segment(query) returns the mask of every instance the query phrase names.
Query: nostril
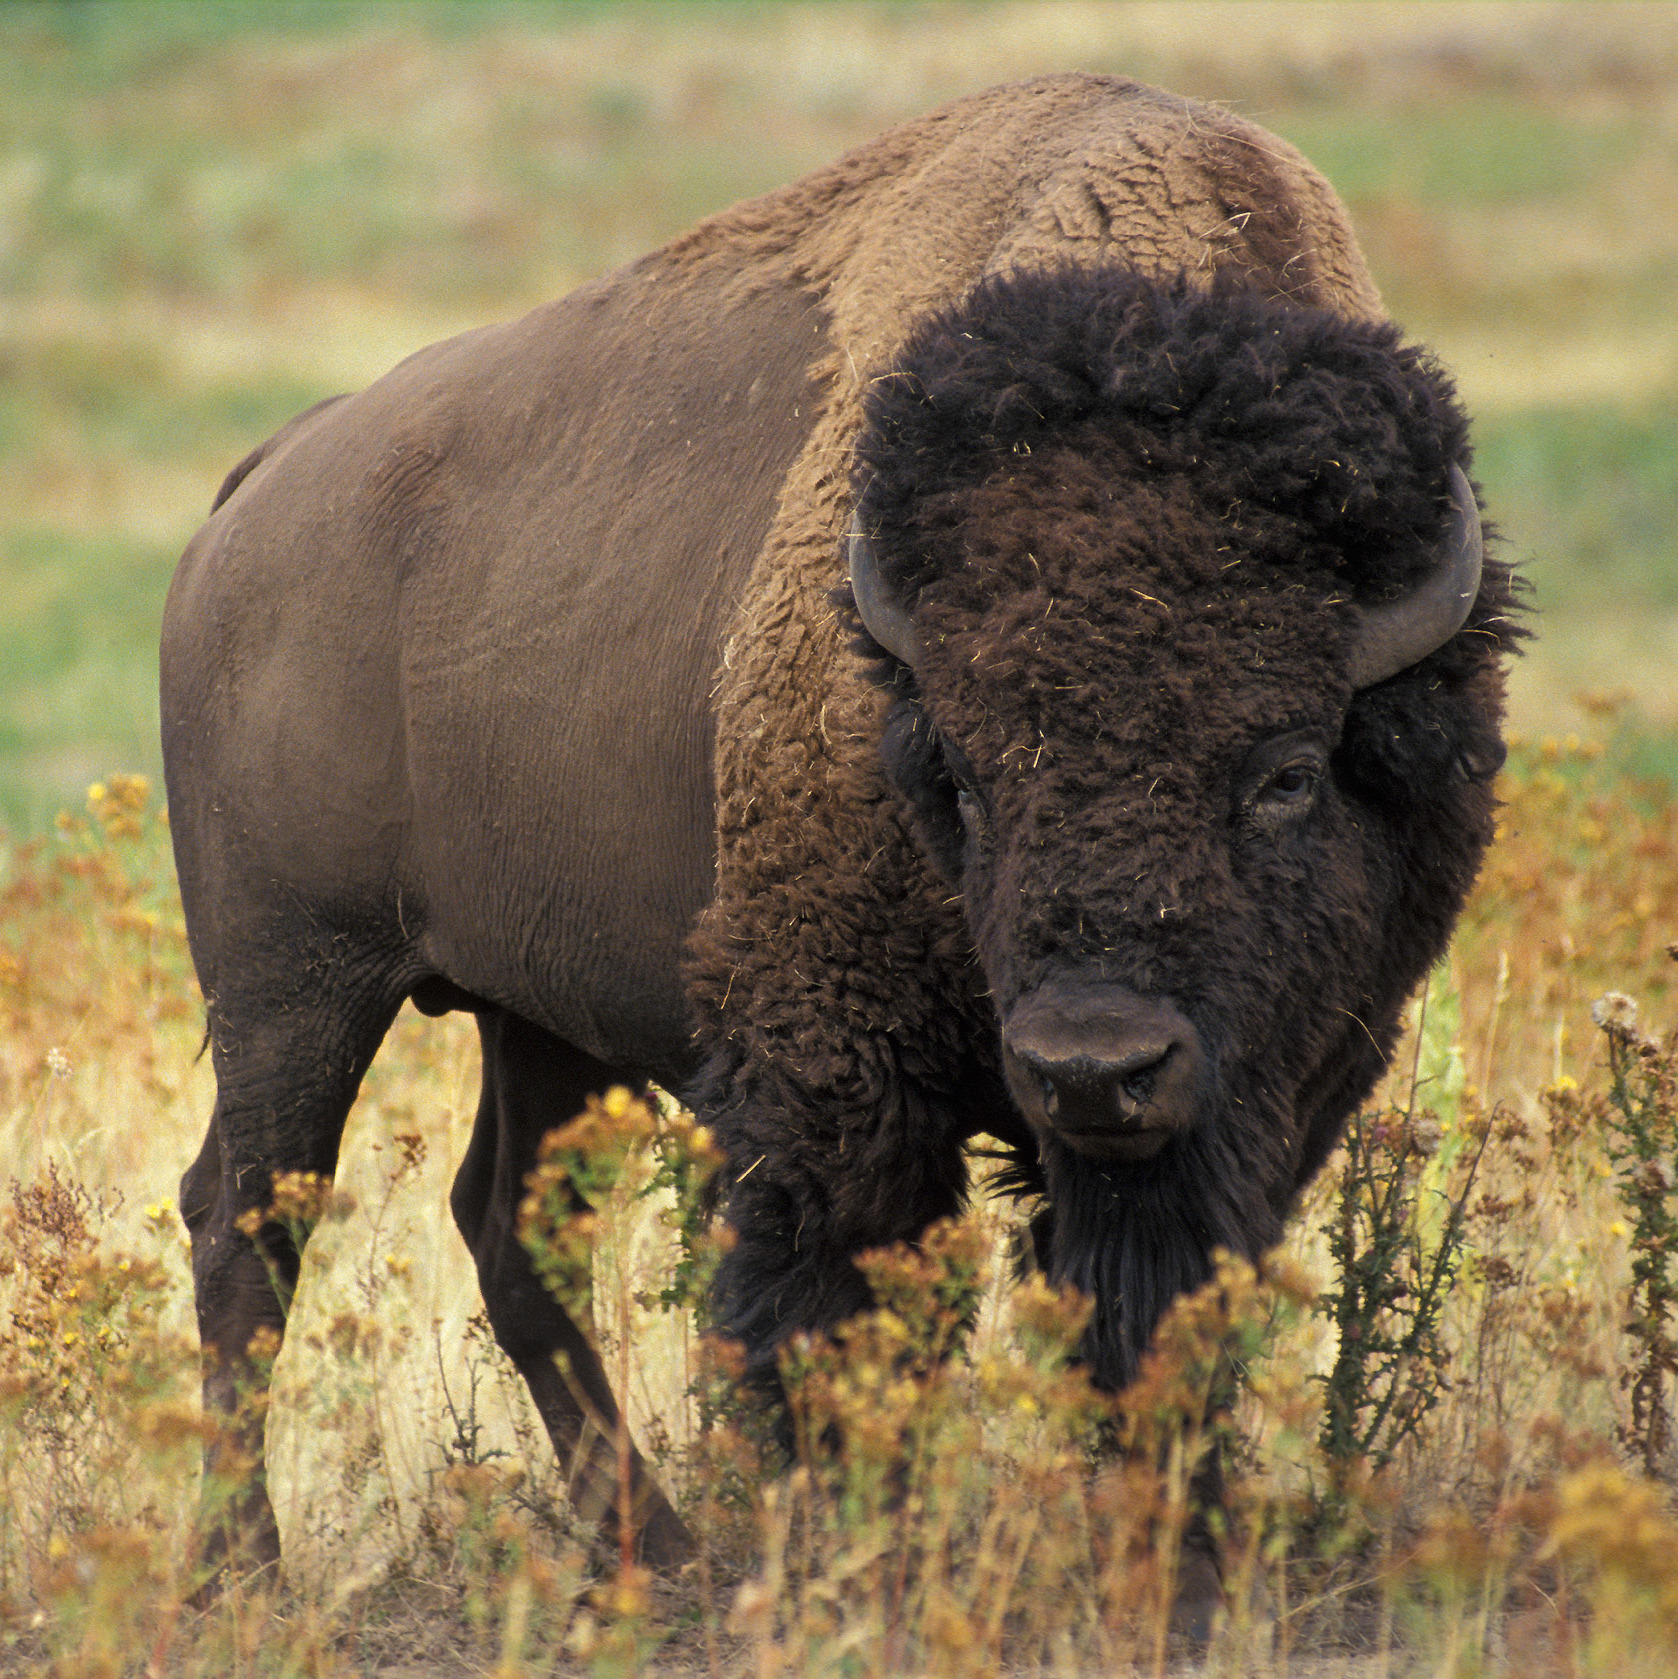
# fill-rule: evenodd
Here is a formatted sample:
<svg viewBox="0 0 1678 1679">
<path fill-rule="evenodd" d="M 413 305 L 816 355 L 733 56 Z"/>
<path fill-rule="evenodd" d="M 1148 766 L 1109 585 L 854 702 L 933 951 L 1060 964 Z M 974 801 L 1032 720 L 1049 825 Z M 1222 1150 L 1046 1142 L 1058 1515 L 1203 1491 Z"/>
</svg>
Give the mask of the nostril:
<svg viewBox="0 0 1678 1679">
<path fill-rule="evenodd" d="M 1122 1095 L 1131 1102 L 1140 1105 L 1148 1103 L 1154 1095 L 1158 1081 L 1175 1046 L 1168 1046 L 1164 1051 L 1144 1060 L 1134 1059 L 1128 1069 L 1121 1069 L 1119 1083 Z"/>
</svg>

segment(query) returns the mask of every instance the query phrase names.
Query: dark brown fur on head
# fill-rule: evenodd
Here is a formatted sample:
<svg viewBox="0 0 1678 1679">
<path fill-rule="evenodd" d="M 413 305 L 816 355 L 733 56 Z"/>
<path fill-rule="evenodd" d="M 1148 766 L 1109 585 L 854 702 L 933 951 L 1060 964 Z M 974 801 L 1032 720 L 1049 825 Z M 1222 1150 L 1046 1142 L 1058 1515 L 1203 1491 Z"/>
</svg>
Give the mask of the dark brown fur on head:
<svg viewBox="0 0 1678 1679">
<path fill-rule="evenodd" d="M 1195 1120 L 1151 1160 L 1112 1162 L 1076 1152 L 1034 1114 L 1024 1180 L 1050 1200 L 1040 1248 L 1052 1273 L 1098 1296 L 1088 1352 L 1102 1380 L 1126 1379 L 1160 1309 L 1203 1276 L 1214 1245 L 1254 1254 L 1276 1241 L 1288 1207 L 1384 1066 L 1406 997 L 1442 950 L 1490 836 L 1511 597 L 1508 567 L 1488 558 L 1468 626 L 1441 649 L 1377 687 L 1353 693 L 1348 673 L 1358 608 L 1411 588 L 1434 565 L 1447 525 L 1446 478 L 1468 455 L 1466 421 L 1444 373 L 1392 329 L 1268 299 L 1229 281 L 1155 283 L 1130 272 L 1071 268 L 985 281 L 964 304 L 924 325 L 871 396 L 858 453 L 859 513 L 888 591 L 913 615 L 916 667 L 882 666 L 896 694 L 882 749 L 927 849 L 957 888 L 1000 1022 L 1052 989 L 1168 1000 L 1196 1031 L 1205 1062 Z"/>
</svg>

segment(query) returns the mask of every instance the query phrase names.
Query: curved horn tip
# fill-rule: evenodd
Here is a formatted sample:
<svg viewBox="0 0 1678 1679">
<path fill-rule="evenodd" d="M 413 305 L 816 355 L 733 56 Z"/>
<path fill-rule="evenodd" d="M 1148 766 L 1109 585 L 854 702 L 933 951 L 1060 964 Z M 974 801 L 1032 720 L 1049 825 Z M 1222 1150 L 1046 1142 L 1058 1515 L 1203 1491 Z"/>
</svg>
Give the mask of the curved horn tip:
<svg viewBox="0 0 1678 1679">
<path fill-rule="evenodd" d="M 871 541 L 862 528 L 859 514 L 853 516 L 848 539 L 848 567 L 854 601 L 863 626 L 877 643 L 900 662 L 913 666 L 920 648 L 909 614 L 889 593 L 879 572 Z"/>
<path fill-rule="evenodd" d="M 1420 662 L 1455 636 L 1466 623 L 1478 594 L 1483 562 L 1482 522 L 1472 485 L 1460 465 L 1452 465 L 1448 479 L 1451 515 L 1438 566 L 1412 592 L 1394 601 L 1359 609 L 1360 626 L 1350 661 L 1353 689 L 1371 687 Z"/>
</svg>

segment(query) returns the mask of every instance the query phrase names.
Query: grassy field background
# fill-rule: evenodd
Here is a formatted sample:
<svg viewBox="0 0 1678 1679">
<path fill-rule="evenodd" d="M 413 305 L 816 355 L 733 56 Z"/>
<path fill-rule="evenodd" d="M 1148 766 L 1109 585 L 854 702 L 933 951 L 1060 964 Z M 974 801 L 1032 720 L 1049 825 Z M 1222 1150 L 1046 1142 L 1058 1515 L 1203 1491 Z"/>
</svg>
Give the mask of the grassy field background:
<svg viewBox="0 0 1678 1679">
<path fill-rule="evenodd" d="M 0 590 L 0 813 L 16 831 L 35 831 L 110 770 L 156 771 L 153 647 L 168 572 L 228 466 L 303 404 L 369 382 L 405 352 L 449 331 L 515 314 L 659 243 L 710 210 L 788 179 L 894 122 L 990 81 L 1068 66 L 1132 74 L 1234 106 L 1300 144 L 1346 196 L 1394 315 L 1454 367 L 1475 412 L 1487 498 L 1536 586 L 1545 635 L 1517 683 L 1520 726 L 1566 727 L 1575 689 L 1627 688 L 1662 738 L 1678 720 L 1678 570 L 1669 553 L 1678 493 L 1678 11 L 1663 5 L 1097 5 L 265 6 L 12 4 L 0 11 Z"/>
<path fill-rule="evenodd" d="M 1472 409 L 1487 501 L 1534 586 L 1541 637 L 1518 670 L 1504 832 L 1415 1049 L 1449 1138 L 1505 1115 L 1473 1231 L 1483 1263 L 1447 1325 L 1458 1386 L 1388 1494 L 1387 1543 L 1404 1568 L 1314 1579 L 1313 1638 L 1341 1672 L 1335 1641 L 1385 1651 L 1368 1671 L 1678 1673 L 1678 1583 L 1647 1559 L 1678 1550 L 1664 1507 L 1604 1481 L 1591 1509 L 1620 1534 L 1563 1578 L 1562 1475 L 1620 1452 L 1632 1412 L 1615 1376 L 1635 1241 L 1605 1132 L 1602 1042 L 1588 1009 L 1610 986 L 1638 995 L 1651 1026 L 1670 1026 L 1678 861 L 1678 6 L 1601 4 L 363 5 L 170 4 L 0 6 L 0 978 L 0 1176 L 19 1179 L 0 1242 L 14 1336 L 0 1348 L 0 1670 L 56 1661 L 55 1674 L 155 1671 L 524 1671 L 538 1649 L 598 1672 L 632 1672 L 647 1650 L 606 1636 L 627 1618 L 587 1597 L 578 1556 L 530 1513 L 557 1491 L 516 1393 L 473 1328 L 476 1294 L 444 1201 L 476 1101 L 471 1028 L 404 1014 L 350 1121 L 337 1212 L 314 1238 L 270 1428 L 276 1495 L 302 1599 L 256 1601 L 205 1631 L 181 1607 L 195 1440 L 190 1387 L 139 1357 L 185 1346 L 184 1241 L 170 1205 L 212 1100 L 157 798 L 123 775 L 158 776 L 154 647 L 169 572 L 228 467 L 302 405 L 369 381 L 425 341 L 527 308 L 949 96 L 1044 69 L 1114 70 L 1228 104 L 1300 144 L 1346 196 L 1393 315 L 1454 367 Z M 763 1671 L 897 1672 L 890 1593 L 846 1598 L 872 1577 L 854 1534 L 792 1555 L 787 1504 L 761 1515 L 762 1593 L 681 1606 Z M 636 1321 L 633 1414 L 682 1470 L 686 1327 L 635 1306 L 636 1283 L 601 1289 L 602 1331 Z M 116 1289 L 119 1263 L 150 1280 L 94 1322 L 30 1300 L 42 1278 Z M 1085 1563 L 1051 1557 L 970 1608 L 1018 1589 L 1083 1628 L 1093 1611 L 1063 1594 Z M 1323 1371 L 1334 1336 L 1308 1315 L 1269 1368 Z M 1325 1278 L 1333 1176 L 1302 1220 L 1297 1254 Z M 914 1635 L 947 1672 L 982 1672 L 990 1645 L 946 1647 L 929 1608 Z M 1273 1446 L 1301 1427 L 1278 1375 L 1247 1420 Z M 1227 1647 L 1230 1673 L 1284 1670 L 1287 1642 Z M 1053 1644 L 1036 1671 L 1097 1661 L 1101 1639 Z M 410 1591 L 398 1610 L 365 1595 L 394 1555 Z M 629 1279 L 646 1232 L 624 1231 L 603 1274 Z M 1385 1621 L 1323 1618 L 1340 1600 L 1379 1603 Z"/>
</svg>

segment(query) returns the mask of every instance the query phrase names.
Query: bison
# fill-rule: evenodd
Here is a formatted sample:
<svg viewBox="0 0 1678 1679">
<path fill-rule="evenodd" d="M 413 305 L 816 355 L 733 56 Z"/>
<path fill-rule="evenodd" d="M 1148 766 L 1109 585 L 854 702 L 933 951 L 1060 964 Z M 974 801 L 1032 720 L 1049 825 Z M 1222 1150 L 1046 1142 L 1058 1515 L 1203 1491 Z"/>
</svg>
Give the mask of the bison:
<svg viewBox="0 0 1678 1679">
<path fill-rule="evenodd" d="M 1214 1247 L 1258 1255 L 1387 1062 L 1406 997 L 1443 947 L 1490 835 L 1513 583 L 1484 550 L 1464 417 L 1445 375 L 1387 322 L 1337 198 L 1289 146 L 1233 115 L 1109 76 L 1055 75 L 958 100 L 530 315 L 419 351 L 367 390 L 302 414 L 232 471 L 174 578 L 163 630 L 161 712 L 174 845 L 218 1089 L 205 1143 L 183 1179 L 209 1406 L 229 1411 L 300 1260 L 288 1229 L 260 1221 L 277 1171 L 331 1173 L 355 1090 L 401 1004 L 474 1011 L 483 1047 L 482 1104 L 451 1198 L 495 1330 L 604 1527 L 616 1514 L 594 1431 L 615 1426 L 615 1399 L 585 1336 L 532 1277 L 515 1216 L 540 1137 L 608 1083 L 653 1081 L 683 1094 L 726 1149 L 725 1214 L 738 1236 L 717 1283 L 716 1318 L 765 1385 L 788 1335 L 833 1327 L 868 1302 L 854 1257 L 963 1206 L 966 1140 L 983 1131 L 1011 1149 L 1042 1267 L 1095 1299 L 1083 1353 L 1099 1383 L 1122 1386 L 1169 1300 L 1206 1276 Z M 637 1460 L 633 1516 L 648 1560 L 682 1556 L 685 1529 Z M 260 1471 L 238 1497 L 226 1540 L 245 1563 L 278 1555 Z"/>
</svg>

